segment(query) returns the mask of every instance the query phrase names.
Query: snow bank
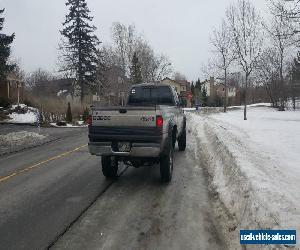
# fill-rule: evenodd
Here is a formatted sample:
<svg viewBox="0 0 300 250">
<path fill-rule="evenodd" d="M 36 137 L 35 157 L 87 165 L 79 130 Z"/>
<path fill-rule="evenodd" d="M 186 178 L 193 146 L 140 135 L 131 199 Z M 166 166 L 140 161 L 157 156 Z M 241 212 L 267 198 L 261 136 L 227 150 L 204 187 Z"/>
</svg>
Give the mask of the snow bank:
<svg viewBox="0 0 300 250">
<path fill-rule="evenodd" d="M 83 123 L 85 122 L 78 122 L 78 125 L 69 124 L 69 123 L 65 126 L 59 126 L 55 123 L 50 123 L 51 126 L 59 128 L 80 128 L 87 127 L 89 126 Z"/>
<path fill-rule="evenodd" d="M 37 114 L 31 111 L 26 112 L 28 113 L 23 114 L 13 113 L 8 116 L 12 119 L 9 120 L 10 123 L 18 123 L 23 124 L 21 123 L 31 124 L 36 123 L 37 119 Z"/>
<path fill-rule="evenodd" d="M 257 103 L 248 105 L 246 106 L 250 108 L 253 107 L 270 107 L 272 106 L 271 103 Z M 244 105 L 239 105 L 241 106 L 230 106 L 228 107 L 229 111 L 231 109 L 243 109 L 244 107 Z"/>
<path fill-rule="evenodd" d="M 59 97 L 68 92 L 67 90 L 60 90 L 57 94 L 58 98 Z"/>
<path fill-rule="evenodd" d="M 14 132 L 3 135 L 0 134 L 0 138 L 1 144 L 13 144 L 26 141 L 37 140 L 41 140 L 45 138 L 47 136 L 33 132 L 21 131 L 19 132 Z"/>
<path fill-rule="evenodd" d="M 184 111 L 196 111 L 196 108 L 183 108 Z"/>
<path fill-rule="evenodd" d="M 33 132 L 23 131 L 19 131 L 21 132 L 14 132 L 2 135 L 1 133 L 0 136 L 0 155 L 11 152 L 13 152 L 29 147 L 39 144 L 45 140 L 47 136 L 43 135 Z"/>
<path fill-rule="evenodd" d="M 300 148 L 300 112 L 278 112 L 269 108 L 249 108 L 248 121 L 243 121 L 242 110 L 233 111 L 226 114 L 222 113 L 209 115 L 189 114 L 190 126 L 194 128 L 193 132 L 198 146 L 195 150 L 195 154 L 204 162 L 209 176 L 210 187 L 216 201 L 215 209 L 217 214 L 223 219 L 220 223 L 220 227 L 227 240 L 229 249 L 239 249 L 239 229 L 296 229 L 300 232 L 300 160 L 299 156 Z M 272 249 L 272 246 L 257 246 L 257 249 Z"/>
<path fill-rule="evenodd" d="M 37 122 L 37 114 L 38 110 L 36 108 L 30 107 L 24 104 L 20 104 L 18 105 L 12 105 L 11 109 L 10 107 L 11 114 L 9 114 L 9 118 L 11 118 L 5 122 L 7 122 L 11 123 L 28 124 L 32 124 Z"/>
</svg>

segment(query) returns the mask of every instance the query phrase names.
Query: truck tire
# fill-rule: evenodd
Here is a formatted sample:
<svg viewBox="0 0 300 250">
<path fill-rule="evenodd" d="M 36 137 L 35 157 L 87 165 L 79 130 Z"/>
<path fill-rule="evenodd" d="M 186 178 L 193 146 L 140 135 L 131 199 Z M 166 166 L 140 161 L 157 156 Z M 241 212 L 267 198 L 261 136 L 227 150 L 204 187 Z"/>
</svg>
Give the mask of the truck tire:
<svg viewBox="0 0 300 250">
<path fill-rule="evenodd" d="M 163 182 L 170 182 L 172 178 L 173 170 L 173 153 L 172 140 L 170 137 L 169 141 L 170 141 L 168 146 L 167 147 L 165 154 L 162 155 L 160 159 L 160 170 L 161 178 Z"/>
<path fill-rule="evenodd" d="M 118 162 L 115 157 L 107 156 L 103 156 L 101 157 L 102 167 L 102 172 L 105 177 L 110 178 L 115 178 L 117 177 L 118 167 Z"/>
<path fill-rule="evenodd" d="M 178 143 L 179 151 L 185 151 L 186 147 L 186 129 L 184 129 L 178 139 Z"/>
</svg>

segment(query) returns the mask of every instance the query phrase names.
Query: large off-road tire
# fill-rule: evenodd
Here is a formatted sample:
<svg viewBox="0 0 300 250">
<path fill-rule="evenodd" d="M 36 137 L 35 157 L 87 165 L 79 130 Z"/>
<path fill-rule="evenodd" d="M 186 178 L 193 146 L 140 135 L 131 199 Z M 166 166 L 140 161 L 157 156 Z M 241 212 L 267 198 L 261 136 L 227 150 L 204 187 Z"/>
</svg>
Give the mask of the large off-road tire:
<svg viewBox="0 0 300 250">
<path fill-rule="evenodd" d="M 184 129 L 178 139 L 178 143 L 179 151 L 185 151 L 186 147 L 186 129 Z"/>
<path fill-rule="evenodd" d="M 170 182 L 172 178 L 173 170 L 173 151 L 172 140 L 170 137 L 169 141 L 170 139 L 169 146 L 168 144 L 164 154 L 161 155 L 160 162 L 160 170 L 161 178 L 163 182 Z"/>
<path fill-rule="evenodd" d="M 117 157 L 106 156 L 102 156 L 101 160 L 102 164 L 102 171 L 103 175 L 107 178 L 115 178 L 117 177 L 118 169 L 118 162 L 116 158 Z"/>
</svg>

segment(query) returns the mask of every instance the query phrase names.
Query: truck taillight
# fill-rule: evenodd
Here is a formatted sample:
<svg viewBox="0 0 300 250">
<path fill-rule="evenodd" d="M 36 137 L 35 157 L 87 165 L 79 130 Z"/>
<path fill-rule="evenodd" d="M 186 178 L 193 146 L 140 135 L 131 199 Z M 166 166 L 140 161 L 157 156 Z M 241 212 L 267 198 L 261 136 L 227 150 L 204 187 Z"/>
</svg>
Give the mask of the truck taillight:
<svg viewBox="0 0 300 250">
<path fill-rule="evenodd" d="M 93 125 L 92 124 L 92 117 L 93 116 L 89 115 L 86 121 L 86 122 L 88 125 L 89 126 Z"/>
<path fill-rule="evenodd" d="M 156 126 L 159 127 L 163 127 L 163 117 L 161 116 L 157 116 L 156 119 Z"/>
</svg>

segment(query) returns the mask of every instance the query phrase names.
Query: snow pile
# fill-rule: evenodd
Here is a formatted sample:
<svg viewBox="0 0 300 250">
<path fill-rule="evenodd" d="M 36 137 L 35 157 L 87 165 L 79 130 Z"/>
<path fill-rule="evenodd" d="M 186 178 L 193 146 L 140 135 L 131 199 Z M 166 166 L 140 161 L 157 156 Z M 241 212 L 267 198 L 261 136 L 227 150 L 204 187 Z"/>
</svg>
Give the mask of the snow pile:
<svg viewBox="0 0 300 250">
<path fill-rule="evenodd" d="M 207 115 L 189 114 L 190 126 L 194 128 L 193 132 L 198 145 L 194 152 L 200 160 L 204 161 L 209 177 L 211 190 L 216 201 L 215 210 L 223 220 L 220 224 L 222 230 L 228 243 L 229 249 L 240 248 L 238 235 L 240 229 L 296 229 L 300 231 L 300 159 L 299 155 L 300 149 L 300 112 L 289 111 L 279 112 L 273 109 L 259 107 L 253 108 L 249 107 L 248 121 L 243 121 L 243 110 L 238 110 L 227 113 L 222 113 Z M 272 249 L 272 246 L 259 246 L 258 249 Z"/>
<path fill-rule="evenodd" d="M 273 105 L 270 103 L 254 103 L 256 104 L 251 104 L 247 105 L 248 108 L 255 107 L 270 107 Z M 239 109 L 243 109 L 245 107 L 242 105 L 240 106 L 229 106 L 228 109 L 231 110 Z"/>
<path fill-rule="evenodd" d="M 196 111 L 196 108 L 183 108 L 184 111 Z"/>
<path fill-rule="evenodd" d="M 13 105 L 11 109 L 11 114 L 9 114 L 9 118 L 10 118 L 7 122 L 13 123 L 28 124 L 32 124 L 37 122 L 37 118 L 38 110 L 35 108 L 26 106 L 25 104 L 21 104 L 19 105 Z"/>
<path fill-rule="evenodd" d="M 27 147 L 30 146 L 30 147 L 38 144 L 42 142 L 47 136 L 43 135 L 33 132 L 23 131 L 19 131 L 21 132 L 14 132 L 6 134 L 0 134 L 0 155 L 3 154 L 10 152 L 18 151 L 19 150 Z"/>
<path fill-rule="evenodd" d="M 36 113 L 29 111 L 27 113 L 23 114 L 13 113 L 8 116 L 12 119 L 9 120 L 10 123 L 24 123 L 29 124 L 36 123 L 37 119 L 37 117 Z"/>
<path fill-rule="evenodd" d="M 67 93 L 69 91 L 65 90 L 61 90 L 57 93 L 57 97 L 59 97 Z"/>
<path fill-rule="evenodd" d="M 67 123 L 64 125 L 59 125 L 56 123 L 50 123 L 51 126 L 59 128 L 82 128 L 87 127 L 89 126 L 82 121 L 79 121 L 75 124 L 78 124 L 76 125 L 73 124 Z"/>
<path fill-rule="evenodd" d="M 0 138 L 1 144 L 15 144 L 20 142 L 24 142 L 34 140 L 41 140 L 45 138 L 46 136 L 34 132 L 20 131 L 21 132 L 17 132 L 9 133 L 4 135 L 0 135 Z"/>
</svg>

